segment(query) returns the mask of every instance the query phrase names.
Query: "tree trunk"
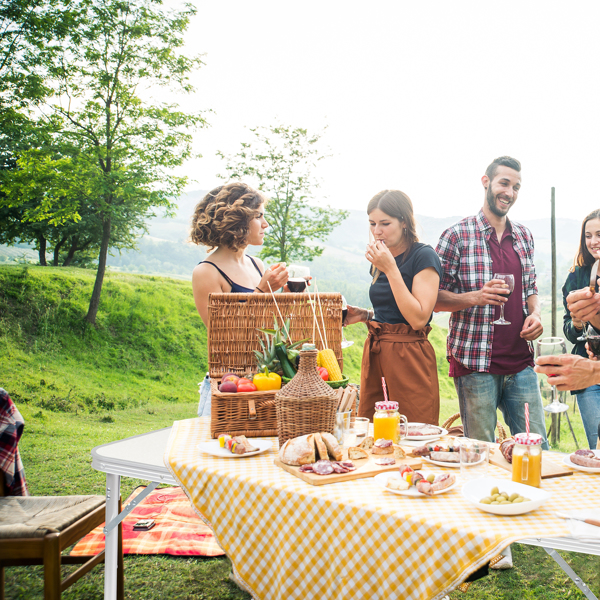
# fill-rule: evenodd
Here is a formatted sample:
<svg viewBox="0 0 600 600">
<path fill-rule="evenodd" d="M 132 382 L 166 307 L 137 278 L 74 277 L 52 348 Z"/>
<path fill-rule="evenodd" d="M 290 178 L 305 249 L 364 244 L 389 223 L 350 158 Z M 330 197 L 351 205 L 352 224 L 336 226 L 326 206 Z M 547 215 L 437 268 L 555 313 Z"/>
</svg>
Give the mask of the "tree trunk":
<svg viewBox="0 0 600 600">
<path fill-rule="evenodd" d="M 69 266 L 72 261 L 77 250 L 79 249 L 77 245 L 79 238 L 78 236 L 74 236 L 66 258 L 63 263 L 63 267 Z"/>
<path fill-rule="evenodd" d="M 39 245 L 39 262 L 41 266 L 47 266 L 46 257 L 46 247 L 47 243 L 46 238 L 42 235 L 40 235 L 38 239 Z"/>
<path fill-rule="evenodd" d="M 92 294 L 88 311 L 85 320 L 90 324 L 95 325 L 97 312 L 99 305 L 102 286 L 106 267 L 107 255 L 111 231 L 111 219 L 110 216 L 103 218 L 103 226 L 102 237 L 97 274 Z"/>
<path fill-rule="evenodd" d="M 58 267 L 59 265 L 59 258 L 60 250 L 64 244 L 67 238 L 63 237 L 54 247 L 53 266 Z"/>
</svg>

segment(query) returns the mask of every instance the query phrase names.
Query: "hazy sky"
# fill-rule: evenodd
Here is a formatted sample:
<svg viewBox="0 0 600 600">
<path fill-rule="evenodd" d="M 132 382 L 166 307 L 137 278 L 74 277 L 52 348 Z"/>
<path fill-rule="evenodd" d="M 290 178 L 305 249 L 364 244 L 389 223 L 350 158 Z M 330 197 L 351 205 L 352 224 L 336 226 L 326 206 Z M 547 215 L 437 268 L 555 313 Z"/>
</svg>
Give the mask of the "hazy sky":
<svg viewBox="0 0 600 600">
<path fill-rule="evenodd" d="M 282 123 L 318 131 L 328 126 L 324 139 L 334 157 L 321 162 L 318 173 L 324 182 L 315 195 L 336 207 L 363 209 L 373 195 L 383 188 L 400 188 L 412 198 L 417 213 L 435 216 L 475 214 L 484 199 L 479 177 L 494 157 L 509 153 L 523 164 L 523 189 L 511 215 L 516 220 L 550 216 L 550 187 L 557 187 L 557 216 L 581 219 L 600 204 L 598 193 L 600 82 L 600 3 L 588 0 L 571 3 L 551 1 L 490 2 L 486 1 L 358 2 L 331 0 L 289 2 L 263 0 L 194 2 L 199 11 L 188 34 L 188 50 L 205 53 L 206 65 L 193 76 L 198 93 L 182 102 L 188 108 L 212 109 L 210 128 L 196 133 L 196 147 L 205 157 L 187 165 L 186 172 L 197 180 L 190 189 L 207 189 L 219 183 L 215 175 L 223 170 L 223 162 L 214 156 L 217 148 L 232 154 L 249 135 L 245 127 Z"/>
</svg>

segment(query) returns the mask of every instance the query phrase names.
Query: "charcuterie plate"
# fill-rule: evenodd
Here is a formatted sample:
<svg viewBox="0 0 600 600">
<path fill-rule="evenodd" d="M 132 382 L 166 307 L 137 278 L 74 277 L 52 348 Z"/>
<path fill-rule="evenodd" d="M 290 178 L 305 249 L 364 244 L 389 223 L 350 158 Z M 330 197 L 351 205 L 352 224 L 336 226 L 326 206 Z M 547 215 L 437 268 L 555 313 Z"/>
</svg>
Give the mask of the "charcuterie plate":
<svg viewBox="0 0 600 600">
<path fill-rule="evenodd" d="M 574 469 L 589 473 L 600 473 L 600 468 L 592 467 L 587 467 L 573 463 L 570 459 L 570 456 L 566 456 L 563 460 L 564 464 Z M 596 457 L 600 459 L 600 450 L 593 450 Z"/>
<path fill-rule="evenodd" d="M 226 449 L 221 447 L 218 440 L 212 440 L 199 443 L 196 448 L 201 452 L 209 454 L 217 457 L 226 458 L 244 458 L 254 456 L 265 452 L 272 449 L 273 445 L 272 441 L 253 438 L 250 443 L 260 449 L 255 452 L 249 452 L 242 454 L 235 454 Z"/>
<path fill-rule="evenodd" d="M 438 439 L 442 436 L 447 435 L 448 431 L 440 426 L 430 425 L 422 423 L 408 423 L 407 426 L 408 430 L 408 434 L 401 439 L 400 443 L 402 443 L 406 440 L 423 442 L 432 441 Z M 437 430 L 437 432 L 429 435 L 421 435 L 411 434 L 411 432 L 421 428 L 424 430 Z M 404 428 L 401 424 L 401 430 Z"/>
<path fill-rule="evenodd" d="M 374 477 L 375 482 L 383 489 L 388 492 L 399 495 L 416 498 L 425 498 L 432 497 L 417 491 L 415 485 L 406 490 L 396 490 L 386 487 L 386 484 L 390 477 L 397 479 L 402 479 L 399 473 L 392 474 L 382 473 Z M 454 484 L 444 489 L 438 491 L 433 494 L 435 496 L 445 493 L 455 488 L 458 483 L 458 479 Z M 433 473 L 422 471 L 421 472 L 426 479 L 430 474 L 437 475 Z"/>
</svg>

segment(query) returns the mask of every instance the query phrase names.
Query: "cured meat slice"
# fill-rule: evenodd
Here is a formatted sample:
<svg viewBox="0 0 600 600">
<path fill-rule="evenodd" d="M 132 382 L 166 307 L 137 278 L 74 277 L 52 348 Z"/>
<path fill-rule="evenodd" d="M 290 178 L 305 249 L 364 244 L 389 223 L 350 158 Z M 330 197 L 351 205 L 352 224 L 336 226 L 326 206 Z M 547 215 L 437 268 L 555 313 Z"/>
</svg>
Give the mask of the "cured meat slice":
<svg viewBox="0 0 600 600">
<path fill-rule="evenodd" d="M 311 464 L 306 464 L 308 465 L 303 465 L 299 467 L 299 471 L 304 472 L 313 472 L 313 465 Z"/>
<path fill-rule="evenodd" d="M 333 462 L 331 463 L 335 473 L 348 473 L 349 471 L 347 468 L 338 462 Z"/>
<path fill-rule="evenodd" d="M 515 442 L 514 438 L 509 438 L 505 440 L 500 444 L 500 451 L 503 456 L 507 462 L 512 463 L 512 458 Z"/>
<path fill-rule="evenodd" d="M 434 461 L 452 463 L 460 463 L 460 457 L 459 453 L 455 452 L 431 452 L 429 458 Z"/>
<path fill-rule="evenodd" d="M 320 460 L 313 464 L 313 472 L 319 475 L 328 475 L 334 472 L 334 468 L 331 461 L 327 460 Z"/>
<path fill-rule="evenodd" d="M 374 460 L 375 464 L 383 466 L 392 465 L 394 465 L 396 462 L 395 458 L 391 457 L 384 457 Z"/>
<path fill-rule="evenodd" d="M 386 448 L 390 446 L 393 444 L 392 440 L 389 440 L 381 438 L 381 439 L 376 440 L 374 444 L 374 447 L 382 448 Z"/>
<path fill-rule="evenodd" d="M 591 468 L 600 468 L 600 458 L 596 457 L 595 453 L 591 450 L 577 450 L 576 452 L 570 455 L 571 462 L 580 466 Z"/>
</svg>

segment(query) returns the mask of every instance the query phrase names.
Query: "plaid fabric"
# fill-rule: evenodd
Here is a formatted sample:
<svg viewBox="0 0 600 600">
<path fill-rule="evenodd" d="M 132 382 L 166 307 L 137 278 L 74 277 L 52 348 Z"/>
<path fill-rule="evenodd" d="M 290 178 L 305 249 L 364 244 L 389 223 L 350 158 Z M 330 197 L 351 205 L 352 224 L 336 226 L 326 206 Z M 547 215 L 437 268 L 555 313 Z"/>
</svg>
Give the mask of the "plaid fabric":
<svg viewBox="0 0 600 600">
<path fill-rule="evenodd" d="M 7 496 L 29 496 L 25 479 L 25 475 L 18 448 L 18 443 L 24 430 L 24 420 L 8 394 L 4 389 L 0 388 L 0 469 L 3 473 Z"/>
<path fill-rule="evenodd" d="M 166 554 L 176 556 L 222 556 L 224 553 L 217 543 L 210 528 L 203 523 L 194 511 L 191 503 L 179 487 L 156 489 L 123 520 L 123 554 Z M 104 523 L 87 535 L 72 549 L 70 556 L 94 556 L 104 549 L 105 537 L 102 531 Z M 133 526 L 138 520 L 153 518 L 157 524 L 148 531 L 133 530 Z M 140 486 L 134 490 L 125 503 L 131 502 L 146 486 Z"/>
<path fill-rule="evenodd" d="M 436 249 L 442 263 L 443 273 L 439 289 L 457 293 L 463 293 L 481 290 L 484 284 L 493 278 L 493 267 L 489 247 L 489 241 L 494 229 L 481 210 L 477 215 L 462 220 L 443 232 Z M 480 372 L 489 372 L 494 329 L 492 325 L 494 305 L 471 307 L 451 314 L 447 342 L 447 354 L 448 360 L 452 356 L 460 363 L 469 369 Z M 513 238 L 513 246 L 520 259 L 522 267 L 522 296 L 523 312 L 528 313 L 527 298 L 531 295 L 537 295 L 535 268 L 533 263 L 534 243 L 531 233 L 526 227 L 514 222 L 510 222 Z"/>
</svg>

